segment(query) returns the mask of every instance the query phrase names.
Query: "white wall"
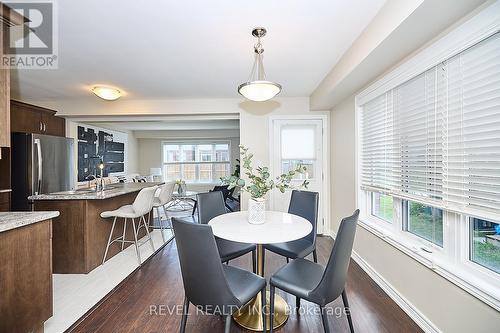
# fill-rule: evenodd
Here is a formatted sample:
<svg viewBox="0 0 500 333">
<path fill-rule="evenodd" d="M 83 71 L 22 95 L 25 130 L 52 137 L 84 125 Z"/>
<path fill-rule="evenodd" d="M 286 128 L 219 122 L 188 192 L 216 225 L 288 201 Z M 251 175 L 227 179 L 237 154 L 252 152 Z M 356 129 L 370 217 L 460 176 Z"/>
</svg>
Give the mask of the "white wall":
<svg viewBox="0 0 500 333">
<path fill-rule="evenodd" d="M 354 251 L 402 296 L 417 309 L 442 332 L 458 333 L 460 332 L 489 333 L 497 331 L 500 326 L 500 314 L 495 310 L 447 280 L 363 228 L 358 226 L 354 247 Z M 355 126 L 354 95 L 332 109 L 331 118 L 331 131 L 332 195 L 332 220 L 334 233 L 338 228 L 340 219 L 351 214 L 355 209 Z"/>
</svg>

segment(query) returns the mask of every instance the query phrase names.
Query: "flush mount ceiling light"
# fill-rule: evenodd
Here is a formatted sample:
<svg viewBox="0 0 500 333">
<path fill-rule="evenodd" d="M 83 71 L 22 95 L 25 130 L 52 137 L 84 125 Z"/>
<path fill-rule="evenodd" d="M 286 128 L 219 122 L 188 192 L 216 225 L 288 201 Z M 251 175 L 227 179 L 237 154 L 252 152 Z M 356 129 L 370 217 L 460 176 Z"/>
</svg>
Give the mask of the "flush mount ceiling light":
<svg viewBox="0 0 500 333">
<path fill-rule="evenodd" d="M 271 81 L 267 81 L 266 78 L 263 63 L 263 54 L 264 50 L 261 43 L 261 38 L 265 36 L 267 32 L 265 28 L 259 27 L 252 30 L 252 35 L 257 38 L 257 44 L 254 45 L 255 58 L 250 77 L 248 81 L 239 85 L 238 88 L 238 92 L 247 99 L 254 101 L 265 101 L 271 99 L 281 92 L 282 88 L 280 84 Z"/>
<path fill-rule="evenodd" d="M 91 90 L 95 95 L 105 100 L 112 101 L 117 99 L 121 97 L 122 94 L 121 91 L 115 88 L 103 86 L 94 86 Z"/>
</svg>

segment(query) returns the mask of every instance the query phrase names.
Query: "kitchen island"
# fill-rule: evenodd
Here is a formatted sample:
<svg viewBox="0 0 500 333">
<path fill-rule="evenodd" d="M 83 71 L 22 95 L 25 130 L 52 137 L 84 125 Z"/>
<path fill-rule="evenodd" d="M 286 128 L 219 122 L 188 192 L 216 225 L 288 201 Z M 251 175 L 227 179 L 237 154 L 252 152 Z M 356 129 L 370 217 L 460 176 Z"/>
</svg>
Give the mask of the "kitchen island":
<svg viewBox="0 0 500 333">
<path fill-rule="evenodd" d="M 87 189 L 30 196 L 29 200 L 33 201 L 35 211 L 43 211 L 52 210 L 61 212 L 59 217 L 53 219 L 52 255 L 53 259 L 53 273 L 69 273 L 73 274 L 88 273 L 100 265 L 102 261 L 112 224 L 111 219 L 102 219 L 99 214 L 104 211 L 114 210 L 124 205 L 131 204 L 141 189 L 162 184 L 163 183 L 119 183 L 108 185 L 104 191 L 97 192 Z M 110 246 L 107 257 L 107 261 L 121 251 L 121 244 L 115 243 Z M 123 225 L 123 220 L 119 219 L 114 231 L 113 238 L 121 236 Z M 126 233 L 127 240 L 134 240 L 132 228 L 127 228 Z M 142 237 L 147 233 L 142 227 L 138 237 Z M 132 245 L 126 242 L 125 247 Z"/>
<path fill-rule="evenodd" d="M 51 219 L 55 218 L 60 214 L 56 212 L 1 212 L 0 217 L 0 332 L 24 333 L 29 332 L 43 332 L 43 323 L 53 315 L 52 290 L 51 243 Z"/>
</svg>

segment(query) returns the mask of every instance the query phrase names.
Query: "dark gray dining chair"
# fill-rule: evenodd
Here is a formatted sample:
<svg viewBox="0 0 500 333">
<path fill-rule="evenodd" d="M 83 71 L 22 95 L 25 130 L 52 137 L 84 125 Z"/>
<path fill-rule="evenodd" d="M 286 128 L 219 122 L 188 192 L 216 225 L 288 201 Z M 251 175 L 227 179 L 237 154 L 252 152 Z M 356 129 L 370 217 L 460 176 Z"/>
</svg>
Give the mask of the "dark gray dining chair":
<svg viewBox="0 0 500 333">
<path fill-rule="evenodd" d="M 316 263 L 303 259 L 297 259 L 286 265 L 273 275 L 270 280 L 270 322 L 273 322 L 273 316 L 275 287 L 296 296 L 296 307 L 300 308 L 300 299 L 302 298 L 313 303 L 318 304 L 321 308 L 321 313 L 324 331 L 329 332 L 327 316 L 325 312 L 325 306 L 336 299 L 341 295 L 344 305 L 348 321 L 350 332 L 354 333 L 353 325 L 347 297 L 345 290 L 345 285 L 359 213 L 357 209 L 352 216 L 347 217 L 342 220 L 326 268 Z M 274 329 L 270 327 L 270 333 Z"/>
<path fill-rule="evenodd" d="M 222 191 L 214 191 L 210 192 L 197 194 L 198 210 L 198 223 L 203 224 L 207 224 L 212 218 L 226 213 L 225 205 Z M 228 264 L 230 260 L 237 258 L 251 252 L 252 254 L 252 262 L 253 272 L 256 272 L 256 247 L 254 244 L 250 244 L 235 242 L 216 237 L 216 241 L 218 249 L 222 262 L 226 262 Z"/>
<path fill-rule="evenodd" d="M 255 274 L 235 267 L 221 264 L 220 259 L 212 229 L 209 225 L 204 225 L 187 222 L 172 218 L 185 293 L 180 331 L 181 333 L 185 332 L 190 303 L 206 313 L 221 315 L 225 317 L 225 332 L 230 333 L 232 314 L 261 292 L 262 311 L 264 325 L 263 332 L 266 332 L 265 308 L 266 280 Z"/>
<path fill-rule="evenodd" d="M 312 231 L 306 236 L 300 239 L 288 242 L 264 245 L 264 249 L 273 252 L 285 257 L 289 262 L 289 259 L 303 258 L 312 253 L 314 262 L 317 262 L 316 242 L 317 234 L 318 207 L 319 203 L 319 193 L 316 192 L 293 190 L 292 193 L 289 206 L 288 213 L 300 216 L 304 218 L 310 222 L 312 226 Z"/>
</svg>

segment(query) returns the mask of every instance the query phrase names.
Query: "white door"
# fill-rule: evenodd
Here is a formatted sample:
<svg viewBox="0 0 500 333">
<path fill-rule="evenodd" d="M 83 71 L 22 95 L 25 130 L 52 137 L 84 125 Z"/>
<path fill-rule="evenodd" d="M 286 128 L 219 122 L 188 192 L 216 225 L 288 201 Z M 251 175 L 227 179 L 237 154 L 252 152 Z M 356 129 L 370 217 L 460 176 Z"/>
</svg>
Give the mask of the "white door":
<svg viewBox="0 0 500 333">
<path fill-rule="evenodd" d="M 295 168 L 299 164 L 305 166 L 307 170 L 304 174 L 297 175 L 293 181 L 293 185 L 300 185 L 306 178 L 309 184 L 306 190 L 310 191 L 319 192 L 320 196 L 318 223 L 318 233 L 323 233 L 323 227 L 325 215 L 323 210 L 324 208 L 324 177 L 323 173 L 324 169 L 323 160 L 323 119 L 272 119 L 271 130 L 271 154 L 270 158 L 272 171 L 273 175 L 276 176 Z M 273 191 L 270 197 L 270 208 L 274 210 L 287 212 L 290 200 L 291 190 L 283 194 L 278 191 Z"/>
</svg>

